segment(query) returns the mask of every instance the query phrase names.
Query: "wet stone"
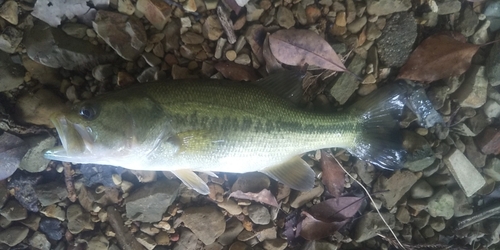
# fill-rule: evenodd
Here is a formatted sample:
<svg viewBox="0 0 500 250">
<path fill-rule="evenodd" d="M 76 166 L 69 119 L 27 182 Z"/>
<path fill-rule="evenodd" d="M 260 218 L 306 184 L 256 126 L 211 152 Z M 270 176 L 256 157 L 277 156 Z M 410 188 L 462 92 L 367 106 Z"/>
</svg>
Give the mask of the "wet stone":
<svg viewBox="0 0 500 250">
<path fill-rule="evenodd" d="M 7 53 L 14 53 L 21 42 L 23 38 L 23 32 L 11 26 L 8 26 L 3 29 L 2 33 L 0 33 L 0 50 L 1 50 Z"/>
<path fill-rule="evenodd" d="M 0 10 L 0 17 L 7 21 L 11 24 L 13 25 L 17 25 L 18 23 L 18 3 L 12 0 L 9 0 L 7 1 L 1 5 Z"/>
<path fill-rule="evenodd" d="M 445 15 L 455 13 L 460 11 L 461 7 L 461 2 L 457 0 L 437 0 L 436 3 L 438 8 L 438 12 L 436 12 L 440 15 Z"/>
<path fill-rule="evenodd" d="M 10 221 L 17 221 L 22 220 L 27 218 L 27 210 L 19 204 L 20 203 L 16 200 L 11 199 L 11 200 L 6 203 L 4 207 L 0 210 L 0 215 L 1 215 Z"/>
<path fill-rule="evenodd" d="M 35 173 L 44 171 L 47 167 L 50 161 L 41 157 L 45 149 L 53 147 L 56 143 L 56 139 L 52 136 L 48 135 L 49 136 L 41 136 L 31 137 L 26 140 L 30 148 L 21 161 L 19 168 L 20 168 L 29 172 Z"/>
<path fill-rule="evenodd" d="M 427 209 L 429 213 L 432 217 L 443 217 L 446 219 L 450 219 L 454 214 L 454 199 L 452 195 L 447 188 L 442 188 L 436 192 L 428 201 Z"/>
<path fill-rule="evenodd" d="M 490 159 L 489 159 L 484 169 L 483 170 L 484 173 L 496 181 L 500 181 L 500 159 L 495 157 Z"/>
<path fill-rule="evenodd" d="M 444 159 L 445 163 L 457 182 L 468 197 L 472 196 L 478 190 L 485 184 L 485 180 L 474 166 L 470 162 L 463 153 L 456 149 L 453 149 Z"/>
<path fill-rule="evenodd" d="M 50 250 L 51 246 L 50 242 L 48 241 L 46 236 L 42 233 L 38 232 L 35 232 L 31 237 L 29 240 L 29 245 L 37 249 L 44 250 Z"/>
<path fill-rule="evenodd" d="M 93 186 L 97 184 L 101 184 L 108 187 L 117 187 L 113 180 L 113 175 L 117 174 L 120 175 L 127 169 L 117 167 L 101 165 L 87 164 L 82 164 L 80 167 L 80 171 L 83 177 L 82 180 L 84 185 L 89 187 Z"/>
<path fill-rule="evenodd" d="M 44 215 L 49 218 L 53 218 L 63 221 L 66 219 L 65 215 L 66 215 L 64 211 L 58 206 L 54 204 L 43 208 L 40 212 Z"/>
<path fill-rule="evenodd" d="M 401 1 L 391 0 L 382 0 L 378 1 L 374 0 L 371 0 L 367 2 L 367 12 L 371 15 L 375 15 L 380 16 L 387 15 L 392 13 L 406 11 L 411 8 L 412 4 L 411 1 L 405 0 Z"/>
<path fill-rule="evenodd" d="M 27 236 L 29 232 L 29 229 L 25 227 L 21 226 L 14 226 L 6 229 L 0 232 L 0 243 L 2 243 L 12 247 L 22 242 Z"/>
<path fill-rule="evenodd" d="M 51 128 L 55 127 L 50 120 L 50 116 L 55 112 L 61 111 L 65 108 L 61 98 L 50 90 L 42 88 L 32 92 L 23 94 L 18 97 L 16 105 L 14 109 L 14 118 L 21 123 L 28 123 L 45 126 Z M 26 164 L 21 167 L 30 172 L 39 172 L 44 170 L 49 161 L 41 158 L 40 152 L 55 145 L 55 137 L 48 135 L 37 135 L 27 139 L 32 152 L 30 155 L 26 155 L 23 164 Z M 52 146 L 48 144 L 53 143 Z M 44 146 L 47 148 L 40 148 Z"/>
<path fill-rule="evenodd" d="M 431 228 L 437 232 L 440 232 L 445 229 L 446 225 L 446 222 L 444 218 L 440 217 L 434 217 L 430 219 L 429 224 Z"/>
<path fill-rule="evenodd" d="M 142 186 L 125 199 L 127 217 L 134 220 L 145 222 L 156 222 L 161 220 L 163 214 L 177 197 L 179 193 L 179 183 L 175 181 L 158 181 Z"/>
<path fill-rule="evenodd" d="M 485 66 L 472 66 L 467 72 L 465 80 L 453 95 L 453 97 L 457 99 L 461 107 L 465 107 L 478 108 L 482 106 L 486 102 L 488 81 L 485 77 L 484 72 Z"/>
<path fill-rule="evenodd" d="M 16 190 L 14 195 L 16 199 L 22 206 L 30 211 L 35 212 L 39 212 L 38 203 L 38 199 L 34 190 L 33 186 L 37 184 L 42 177 L 38 175 L 32 175 L 23 173 L 18 171 L 12 176 L 10 181 L 7 186 L 7 188 Z"/>
<path fill-rule="evenodd" d="M 294 26 L 295 24 L 295 20 L 292 11 L 287 8 L 283 6 L 281 6 L 278 8 L 277 15 L 277 21 L 280 26 L 286 29 L 288 29 Z"/>
<path fill-rule="evenodd" d="M 226 246 L 231 244 L 242 231 L 244 229 L 242 223 L 235 217 L 233 217 L 226 222 L 225 232 L 221 235 L 220 236 L 217 241 L 222 245 Z"/>
<path fill-rule="evenodd" d="M 167 22 L 170 20 L 171 13 L 173 8 L 165 2 L 160 0 L 138 0 L 136 5 L 136 9 L 145 15 L 149 22 L 158 30 L 162 30 Z"/>
<path fill-rule="evenodd" d="M 220 210 L 213 206 L 204 206 L 202 207 L 190 207 L 186 209 L 180 218 L 180 220 L 184 222 L 184 225 L 190 229 L 204 244 L 208 245 L 214 243 L 217 238 L 225 231 L 225 222 L 224 217 Z"/>
<path fill-rule="evenodd" d="M 97 80 L 102 82 L 106 80 L 107 78 L 111 77 L 114 73 L 113 65 L 109 64 L 106 64 L 102 65 L 97 65 L 97 66 L 93 68 L 92 73 L 93 77 Z"/>
<path fill-rule="evenodd" d="M 234 192 L 239 190 L 245 193 L 248 192 L 258 193 L 264 189 L 267 189 L 270 185 L 270 179 L 264 174 L 257 172 L 248 172 L 250 173 L 245 173 L 240 175 L 233 185 L 230 192 Z"/>
<path fill-rule="evenodd" d="M 454 198 L 454 216 L 457 217 L 461 217 L 465 216 L 470 215 L 473 213 L 473 209 L 471 203 L 462 190 L 457 188 L 455 188 L 451 190 L 451 192 Z"/>
<path fill-rule="evenodd" d="M 93 23 L 93 27 L 97 34 L 125 60 L 133 61 L 142 53 L 146 45 L 147 39 L 144 27 L 140 21 L 135 17 L 122 14 L 99 10 Z"/>
<path fill-rule="evenodd" d="M 420 179 L 414 184 L 410 190 L 411 197 L 415 199 L 418 199 L 431 197 L 433 193 L 433 189 L 424 179 Z"/>
<path fill-rule="evenodd" d="M 238 215 L 242 213 L 242 209 L 234 200 L 225 198 L 222 202 L 216 204 L 220 207 L 226 210 L 229 214 L 234 215 Z"/>
<path fill-rule="evenodd" d="M 387 22 L 384 29 L 382 30 L 382 34 L 377 41 L 378 52 L 380 57 L 381 62 L 390 67 L 401 67 L 406 61 L 411 51 L 417 35 L 417 24 L 414 18 L 410 13 L 404 12 L 400 12 L 394 14 Z"/>
<path fill-rule="evenodd" d="M 66 212 L 66 216 L 68 221 L 68 225 L 67 226 L 69 231 L 73 234 L 77 234 L 83 231 L 84 230 L 92 230 L 94 225 L 91 221 L 90 214 L 84 211 L 82 207 L 81 206 L 77 204 L 73 204 L 68 207 Z"/>
<path fill-rule="evenodd" d="M 180 238 L 179 239 L 176 243 L 173 248 L 173 250 L 196 249 L 198 249 L 198 247 L 201 247 L 201 243 L 198 239 L 196 235 L 188 229 L 185 228 L 181 228 L 179 234 L 180 234 Z"/>
<path fill-rule="evenodd" d="M 39 228 L 41 232 L 43 232 L 48 238 L 49 239 L 57 241 L 61 239 L 62 239 L 66 230 L 65 228 L 62 224 L 62 222 L 56 219 L 48 218 L 42 218 L 40 222 Z"/>
<path fill-rule="evenodd" d="M 468 37 L 473 35 L 476 28 L 479 22 L 477 14 L 474 11 L 471 6 L 466 6 L 463 10 L 462 14 L 460 16 L 457 27 L 457 30 L 461 32 L 464 36 Z"/>
<path fill-rule="evenodd" d="M 430 219 L 430 215 L 426 212 L 422 212 L 413 218 L 413 224 L 416 228 L 421 229 L 425 227 L 428 223 Z"/>
<path fill-rule="evenodd" d="M 27 218 L 19 222 L 26 226 L 30 229 L 34 231 L 38 231 L 41 219 L 42 218 L 38 215 L 34 213 L 30 213 Z"/>
<path fill-rule="evenodd" d="M 384 207 L 390 209 L 395 206 L 397 202 L 401 199 L 406 192 L 408 192 L 415 182 L 418 180 L 419 176 L 409 171 L 396 171 L 388 180 L 385 176 L 380 176 L 376 182 L 373 187 L 373 192 L 377 193 L 380 192 L 380 194 L 376 196 L 382 199 Z"/>
<path fill-rule="evenodd" d="M 7 91 L 16 88 L 23 83 L 25 73 L 25 69 L 21 65 L 16 63 L 11 59 L 10 55 L 0 50 L 0 92 Z"/>
<path fill-rule="evenodd" d="M 342 74 L 335 82 L 333 86 L 330 91 L 331 95 L 341 104 L 345 103 L 357 89 L 359 85 L 359 81 L 354 75 L 350 74 Z M 352 60 L 347 66 L 348 70 L 358 76 L 364 68 L 366 64 L 366 60 L 359 55 L 357 53 Z"/>
<path fill-rule="evenodd" d="M 269 211 L 265 206 L 258 204 L 253 204 L 249 206 L 248 207 L 248 215 L 251 220 L 256 224 L 263 225 L 265 225 L 269 223 L 271 218 Z"/>
</svg>

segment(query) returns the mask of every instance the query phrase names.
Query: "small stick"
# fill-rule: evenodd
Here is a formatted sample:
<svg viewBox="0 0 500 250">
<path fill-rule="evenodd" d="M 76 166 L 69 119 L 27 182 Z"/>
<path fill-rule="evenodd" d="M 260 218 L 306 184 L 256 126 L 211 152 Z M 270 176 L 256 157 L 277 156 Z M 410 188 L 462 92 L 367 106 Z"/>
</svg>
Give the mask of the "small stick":
<svg viewBox="0 0 500 250">
<path fill-rule="evenodd" d="M 77 198 L 76 191 L 74 185 L 72 174 L 71 164 L 67 162 L 62 162 L 64 175 L 65 179 L 65 182 L 68 194 L 68 199 L 72 202 L 76 202 Z"/>
<path fill-rule="evenodd" d="M 496 203 L 486 208 L 481 211 L 466 217 L 460 219 L 456 221 L 456 224 L 455 229 L 458 230 L 462 229 L 475 223 L 479 222 L 488 218 L 492 216 L 500 213 L 500 203 Z"/>
<path fill-rule="evenodd" d="M 383 217 L 380 212 L 375 202 L 371 196 L 369 192 L 364 186 L 364 185 L 354 178 L 343 166 L 338 160 L 335 156 L 332 155 L 332 156 L 338 164 L 350 178 L 354 180 L 357 184 L 361 186 L 362 188 L 366 193 L 368 197 L 371 201 L 375 209 L 380 216 L 380 217 L 391 233 L 395 239 L 402 249 L 406 249 L 404 245 L 400 242 L 395 233 Z"/>
</svg>

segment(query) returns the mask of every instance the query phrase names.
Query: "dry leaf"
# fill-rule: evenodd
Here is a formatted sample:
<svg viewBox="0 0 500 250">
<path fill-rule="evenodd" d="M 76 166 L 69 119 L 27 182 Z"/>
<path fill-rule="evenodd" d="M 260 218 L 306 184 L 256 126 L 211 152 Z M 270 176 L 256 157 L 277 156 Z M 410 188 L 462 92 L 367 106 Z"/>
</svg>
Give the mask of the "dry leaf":
<svg viewBox="0 0 500 250">
<path fill-rule="evenodd" d="M 330 154 L 325 153 L 322 149 L 321 154 L 321 158 L 320 163 L 322 171 L 323 171 L 322 176 L 322 182 L 330 194 L 336 197 L 340 197 L 344 189 L 345 175 L 344 171 Z"/>
<path fill-rule="evenodd" d="M 338 198 L 330 199 L 313 206 L 311 208 L 309 212 L 302 212 L 303 220 L 297 225 L 297 233 L 304 238 L 308 240 L 316 240 L 324 238 L 330 235 L 341 228 L 343 226 L 356 214 L 360 207 L 362 198 L 356 197 L 340 197 Z"/>
<path fill-rule="evenodd" d="M 250 192 L 245 193 L 239 190 L 232 192 L 229 196 L 229 198 L 233 197 L 239 199 L 244 199 L 256 201 L 265 204 L 276 207 L 280 207 L 277 202 L 276 197 L 274 197 L 268 189 L 264 189 L 258 193 L 254 193 Z"/>
<path fill-rule="evenodd" d="M 252 51 L 255 55 L 260 63 L 264 63 L 263 52 L 263 44 L 265 39 L 267 35 L 267 32 L 264 26 L 260 24 L 254 24 L 247 28 L 247 30 L 245 34 L 245 37 L 252 50 Z"/>
<path fill-rule="evenodd" d="M 263 57 L 266 63 L 265 68 L 266 66 L 266 71 L 271 74 L 274 72 L 278 71 L 283 69 L 281 65 L 276 59 L 272 53 L 270 49 L 269 42 L 269 33 L 264 40 L 263 49 Z"/>
<path fill-rule="evenodd" d="M 317 66 L 326 69 L 337 71 L 345 71 L 346 67 L 330 45 L 320 36 L 314 32 L 309 30 L 298 30 L 280 30 L 274 33 L 269 36 L 269 42 L 271 50 L 276 59 L 282 63 L 295 66 L 302 66 L 306 64 Z"/>
<path fill-rule="evenodd" d="M 259 79 L 258 75 L 255 71 L 255 69 L 249 66 L 239 64 L 232 62 L 226 61 L 228 62 L 220 62 L 214 65 L 215 69 L 219 71 L 225 78 L 236 81 L 255 81 Z"/>
<path fill-rule="evenodd" d="M 478 45 L 471 44 L 464 42 L 465 38 L 459 33 L 439 33 L 426 39 L 413 51 L 405 65 L 401 69 L 398 78 L 412 80 L 416 81 L 431 82 L 441 79 L 462 74 L 470 67 L 472 58 L 479 48 Z"/>
<path fill-rule="evenodd" d="M 11 134 L 4 132 L 0 137 L 0 161 L 1 165 L 0 172 L 0 180 L 6 179 L 12 175 L 17 169 L 21 160 L 27 151 L 28 149 L 24 141 L 20 138 Z"/>
</svg>

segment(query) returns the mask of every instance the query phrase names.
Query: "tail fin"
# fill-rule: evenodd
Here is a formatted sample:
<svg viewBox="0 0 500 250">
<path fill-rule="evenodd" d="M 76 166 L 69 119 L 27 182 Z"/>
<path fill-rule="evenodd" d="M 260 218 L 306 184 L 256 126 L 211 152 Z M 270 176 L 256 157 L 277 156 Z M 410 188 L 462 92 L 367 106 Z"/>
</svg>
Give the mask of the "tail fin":
<svg viewBox="0 0 500 250">
<path fill-rule="evenodd" d="M 409 89 L 401 84 L 392 84 L 376 91 L 351 106 L 347 111 L 360 118 L 360 127 L 361 131 L 355 140 L 355 146 L 349 150 L 352 154 L 361 159 L 383 168 L 393 170 L 401 168 L 404 162 L 406 152 L 402 143 L 402 135 L 399 126 L 399 118 L 401 117 Z"/>
</svg>

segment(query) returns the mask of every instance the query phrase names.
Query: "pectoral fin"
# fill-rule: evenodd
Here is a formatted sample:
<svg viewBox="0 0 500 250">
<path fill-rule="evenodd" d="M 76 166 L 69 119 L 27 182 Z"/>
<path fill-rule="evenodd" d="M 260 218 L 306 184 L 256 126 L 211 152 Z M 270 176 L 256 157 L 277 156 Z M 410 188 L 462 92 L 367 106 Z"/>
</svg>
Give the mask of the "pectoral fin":
<svg viewBox="0 0 500 250">
<path fill-rule="evenodd" d="M 183 170 L 177 170 L 171 171 L 174 175 L 182 181 L 188 187 L 193 189 L 201 194 L 205 195 L 209 194 L 209 189 L 206 183 L 197 175 L 192 171 L 190 170 L 181 169 Z"/>
<path fill-rule="evenodd" d="M 315 173 L 307 163 L 299 157 L 297 156 L 279 165 L 274 166 L 266 168 L 260 171 L 261 172 L 278 181 L 294 189 L 301 191 L 306 191 L 312 189 L 314 186 L 315 177 Z"/>
<path fill-rule="evenodd" d="M 172 139 L 176 140 L 179 145 L 179 149 L 178 154 L 188 153 L 187 154 L 191 153 L 198 154 L 202 152 L 206 152 L 211 149 L 212 149 L 215 144 L 223 142 L 214 134 L 210 131 L 202 130 L 192 130 L 179 133 Z"/>
</svg>

